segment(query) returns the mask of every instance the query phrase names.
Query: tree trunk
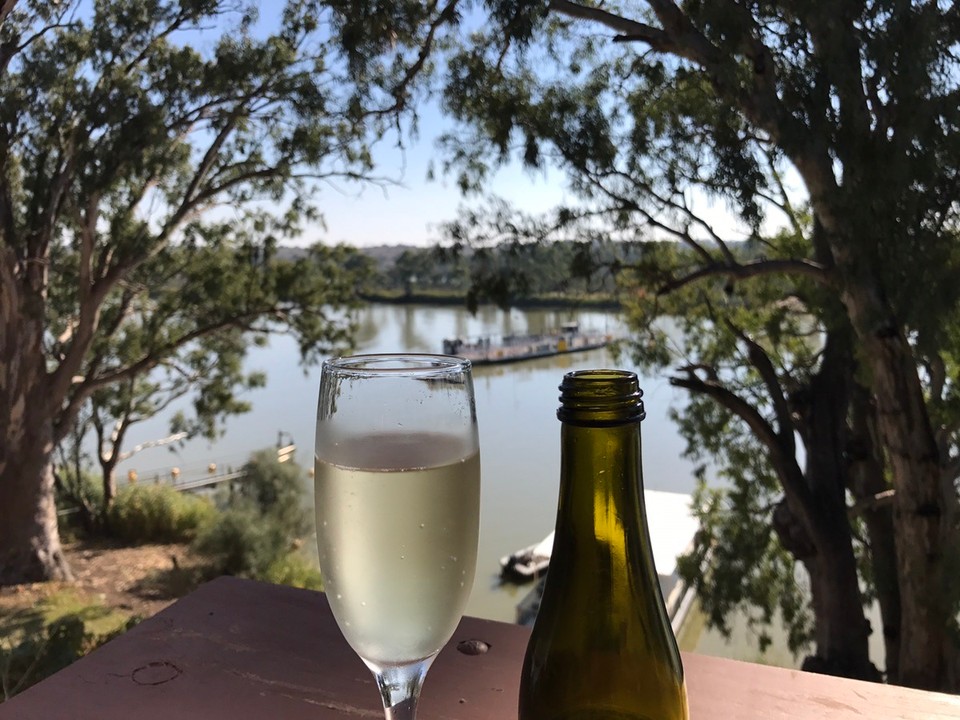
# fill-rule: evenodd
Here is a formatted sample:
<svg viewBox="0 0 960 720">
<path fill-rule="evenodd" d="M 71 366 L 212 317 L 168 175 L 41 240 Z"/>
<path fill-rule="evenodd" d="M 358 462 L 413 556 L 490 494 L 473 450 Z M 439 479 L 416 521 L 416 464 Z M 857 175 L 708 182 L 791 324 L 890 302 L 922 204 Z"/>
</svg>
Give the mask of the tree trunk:
<svg viewBox="0 0 960 720">
<path fill-rule="evenodd" d="M 103 500 L 102 511 L 105 516 L 107 514 L 116 496 L 117 486 L 115 472 L 116 461 L 115 460 L 106 465 L 102 466 L 102 478 Z"/>
<path fill-rule="evenodd" d="M 102 476 L 102 484 L 103 498 L 101 506 L 98 510 L 101 527 L 110 535 L 112 531 L 110 520 L 110 510 L 116 496 L 117 488 L 115 470 L 120 455 L 115 449 L 106 457 L 100 454 L 100 460 Z"/>
<path fill-rule="evenodd" d="M 53 421 L 48 415 L 49 407 L 45 385 L 45 363 L 34 353 L 25 353 L 19 358 L 16 344 L 0 349 L 0 379 L 7 383 L 0 382 L 0 585 L 70 578 L 70 573 L 61 549 L 56 510 L 52 456 L 54 448 Z"/>
<path fill-rule="evenodd" d="M 846 507 L 848 414 L 852 393 L 854 365 L 849 325 L 828 330 L 821 366 L 811 380 L 807 403 L 801 408 L 807 452 L 805 476 L 814 505 L 806 514 L 811 525 L 809 530 L 814 552 L 804 563 L 810 575 L 815 624 L 817 655 L 804 663 L 804 669 L 865 680 L 879 681 L 880 674 L 869 658 L 869 623 L 865 616 L 850 525 Z"/>
<path fill-rule="evenodd" d="M 1 402 L 6 397 L 0 394 L 0 431 L 0 474 L 0 585 L 70 579 L 70 570 L 61 550 L 51 457 L 53 453 L 53 421 L 38 416 L 43 414 L 42 403 L 35 393 L 28 401 L 22 394 L 19 401 L 13 404 Z M 38 405 L 42 407 L 35 412 L 30 409 Z"/>
<path fill-rule="evenodd" d="M 6 446 L 17 448 L 17 452 L 9 455 L 0 474 L 0 585 L 53 580 L 69 579 L 71 575 L 63 554 L 58 531 L 53 470 L 48 453 L 43 450 L 52 447 L 51 442 L 36 437 L 28 443 Z"/>
<path fill-rule="evenodd" d="M 912 350 L 896 317 L 883 299 L 877 282 L 862 259 L 852 257 L 850 248 L 844 247 L 836 250 L 838 264 L 843 267 L 844 285 L 843 299 L 853 326 L 862 346 L 863 358 L 877 406 L 877 421 L 892 474 L 895 491 L 893 520 L 895 529 L 901 609 L 901 635 L 899 671 L 902 684 L 923 689 L 948 689 L 948 648 L 945 630 L 951 626 L 952 598 L 947 598 L 943 539 L 949 534 L 940 521 L 954 513 L 949 506 L 957 503 L 956 496 L 942 491 L 940 460 Z"/>
<path fill-rule="evenodd" d="M 70 572 L 62 552 L 57 522 L 52 461 L 54 446 L 54 414 L 60 405 L 49 391 L 43 345 L 44 323 L 43 296 L 17 279 L 15 255 L 0 243 L 0 585 L 69 578 Z"/>
<path fill-rule="evenodd" d="M 881 681 L 881 675 L 870 659 L 868 641 L 871 628 L 864 614 L 856 569 L 848 532 L 844 533 L 842 525 L 836 524 L 827 543 L 818 546 L 816 555 L 804 563 L 810 575 L 812 602 L 815 615 L 816 655 L 805 658 L 802 666 L 804 670 L 870 681 Z"/>
<path fill-rule="evenodd" d="M 884 472 L 884 466 L 876 428 L 876 420 L 870 393 L 860 385 L 854 388 L 851 423 L 852 434 L 847 453 L 850 464 L 850 489 L 856 501 L 864 503 L 862 513 L 870 548 L 870 558 L 875 589 L 881 617 L 885 652 L 885 671 L 887 682 L 900 685 L 899 663 L 901 610 L 899 588 L 897 578 L 897 562 L 895 532 L 893 521 L 892 502 L 878 501 L 880 494 L 890 490 Z"/>
</svg>

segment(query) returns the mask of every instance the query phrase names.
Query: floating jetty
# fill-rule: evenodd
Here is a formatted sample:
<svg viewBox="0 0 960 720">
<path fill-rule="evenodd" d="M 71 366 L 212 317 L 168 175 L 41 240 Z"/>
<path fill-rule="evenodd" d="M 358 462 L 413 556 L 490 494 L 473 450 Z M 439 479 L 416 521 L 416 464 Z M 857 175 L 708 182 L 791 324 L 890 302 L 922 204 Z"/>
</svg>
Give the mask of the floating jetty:
<svg viewBox="0 0 960 720">
<path fill-rule="evenodd" d="M 581 330 L 578 322 L 564 323 L 559 330 L 541 334 L 492 335 L 473 338 L 453 338 L 443 339 L 443 353 L 468 359 L 475 365 L 506 363 L 583 351 L 604 347 L 616 338 L 611 333 L 589 330 Z"/>
</svg>

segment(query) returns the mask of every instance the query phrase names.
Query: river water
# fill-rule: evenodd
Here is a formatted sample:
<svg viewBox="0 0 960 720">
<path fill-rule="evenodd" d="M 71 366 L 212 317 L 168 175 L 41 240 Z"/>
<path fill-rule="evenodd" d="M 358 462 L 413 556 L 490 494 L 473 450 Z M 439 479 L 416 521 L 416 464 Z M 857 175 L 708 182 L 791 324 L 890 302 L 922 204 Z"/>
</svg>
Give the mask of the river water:
<svg viewBox="0 0 960 720">
<path fill-rule="evenodd" d="M 554 527 L 559 473 L 559 423 L 555 417 L 559 384 L 566 371 L 595 367 L 633 368 L 626 358 L 616 358 L 608 348 L 505 365 L 476 367 L 474 373 L 482 459 L 481 532 L 476 581 L 467 610 L 468 614 L 513 622 L 515 606 L 529 587 L 499 586 L 497 570 L 499 557 L 542 539 Z M 155 448 L 141 452 L 119 466 L 119 478 L 133 468 L 144 481 L 178 467 L 184 478 L 202 475 L 209 463 L 216 463 L 219 470 L 241 467 L 253 451 L 291 441 L 297 445 L 295 460 L 305 467 L 311 467 L 319 367 L 301 368 L 294 339 L 276 335 L 266 347 L 251 348 L 246 367 L 267 372 L 267 386 L 244 396 L 252 405 L 252 412 L 231 418 L 222 437 L 215 442 L 195 440 L 175 449 Z M 546 331 L 572 319 L 580 322 L 582 328 L 613 331 L 623 330 L 618 313 L 593 311 L 481 309 L 476 316 L 455 307 L 373 304 L 359 311 L 358 352 L 440 352 L 443 337 Z M 684 400 L 682 392 L 670 387 L 665 378 L 641 377 L 647 416 L 642 426 L 644 478 L 647 489 L 689 493 L 694 488 L 693 463 L 681 457 L 684 445 L 667 413 L 671 406 Z M 169 415 L 132 427 L 127 447 L 166 435 Z"/>
</svg>

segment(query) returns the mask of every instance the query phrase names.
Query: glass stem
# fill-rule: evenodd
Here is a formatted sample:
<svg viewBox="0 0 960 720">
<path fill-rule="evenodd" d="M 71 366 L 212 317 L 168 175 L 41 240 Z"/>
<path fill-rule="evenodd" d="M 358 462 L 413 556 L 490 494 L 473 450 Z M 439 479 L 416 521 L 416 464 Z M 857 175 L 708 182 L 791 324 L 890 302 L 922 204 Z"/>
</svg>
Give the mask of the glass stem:
<svg viewBox="0 0 960 720">
<path fill-rule="evenodd" d="M 402 665 L 380 666 L 367 662 L 374 674 L 382 697 L 386 720 L 415 720 L 418 701 L 422 684 L 427 672 L 435 657 L 431 656 L 425 659 Z"/>
</svg>

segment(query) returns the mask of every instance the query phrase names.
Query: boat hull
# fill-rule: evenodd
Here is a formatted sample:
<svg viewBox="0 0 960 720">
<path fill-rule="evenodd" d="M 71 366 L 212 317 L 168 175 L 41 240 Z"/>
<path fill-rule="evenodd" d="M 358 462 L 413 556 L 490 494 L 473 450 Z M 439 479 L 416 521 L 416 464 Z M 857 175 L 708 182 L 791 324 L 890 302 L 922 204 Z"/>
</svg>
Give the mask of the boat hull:
<svg viewBox="0 0 960 720">
<path fill-rule="evenodd" d="M 608 334 L 578 333 L 569 335 L 524 336 L 509 338 L 497 342 L 487 338 L 472 340 L 457 339 L 444 341 L 444 353 L 470 360 L 475 365 L 489 365 L 510 363 L 539 358 L 586 351 L 605 347 L 613 341 L 614 337 Z"/>
</svg>

